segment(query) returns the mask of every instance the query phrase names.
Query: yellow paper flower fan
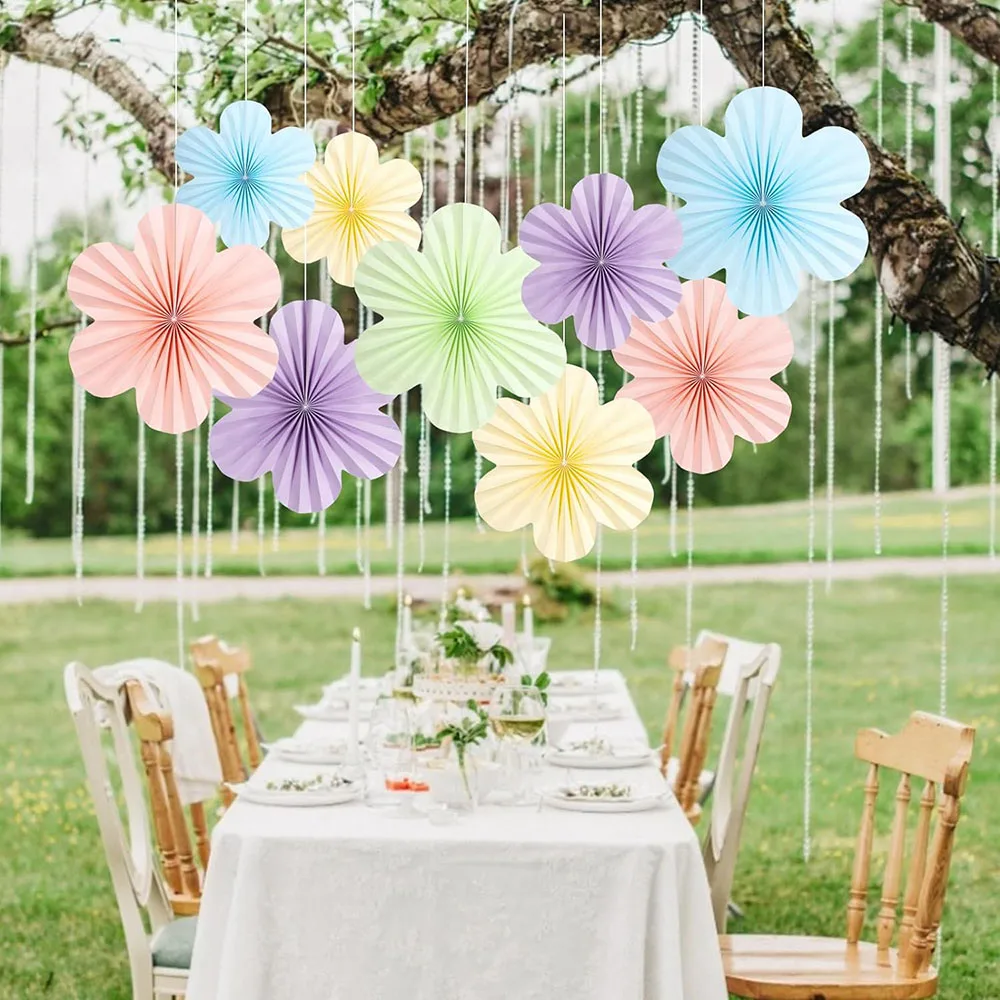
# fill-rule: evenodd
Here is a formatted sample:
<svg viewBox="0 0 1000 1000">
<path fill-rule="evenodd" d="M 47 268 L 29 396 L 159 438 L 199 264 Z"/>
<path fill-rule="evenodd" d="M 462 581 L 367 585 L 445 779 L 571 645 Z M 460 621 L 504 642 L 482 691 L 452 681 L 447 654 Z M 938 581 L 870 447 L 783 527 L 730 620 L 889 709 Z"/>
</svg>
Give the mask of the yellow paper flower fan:
<svg viewBox="0 0 1000 1000">
<path fill-rule="evenodd" d="M 315 196 L 315 209 L 304 227 L 282 230 L 282 242 L 289 255 L 297 261 L 311 263 L 325 257 L 330 275 L 338 284 L 353 286 L 357 263 L 370 248 L 384 241 L 397 241 L 416 248 L 420 242 L 420 227 L 407 210 L 422 197 L 422 182 L 419 171 L 408 161 L 396 159 L 379 164 L 377 145 L 368 137 L 354 131 L 335 136 L 328 144 L 322 162 L 317 162 L 302 178 Z"/>
<path fill-rule="evenodd" d="M 512 531 L 533 523 L 535 544 L 543 555 L 556 561 L 570 561 L 586 555 L 595 543 L 598 523 L 616 530 L 631 530 L 644 520 L 651 508 L 654 493 L 650 482 L 632 466 L 653 447 L 655 433 L 652 419 L 643 406 L 632 399 L 618 399 L 600 405 L 596 380 L 583 369 L 568 365 L 557 386 L 527 404 L 511 399 L 501 399 L 491 420 L 472 434 L 478 451 L 497 466 L 483 477 L 476 488 L 476 505 L 483 519 L 496 530 Z"/>
</svg>

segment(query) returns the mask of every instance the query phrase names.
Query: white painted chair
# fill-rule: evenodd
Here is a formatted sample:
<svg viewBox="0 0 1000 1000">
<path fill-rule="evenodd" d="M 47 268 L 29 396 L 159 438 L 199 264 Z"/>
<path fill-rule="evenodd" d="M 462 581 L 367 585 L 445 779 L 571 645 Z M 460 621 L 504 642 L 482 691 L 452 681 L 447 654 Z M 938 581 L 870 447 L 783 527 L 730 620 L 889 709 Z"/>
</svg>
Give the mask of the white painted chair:
<svg viewBox="0 0 1000 1000">
<path fill-rule="evenodd" d="M 103 686 L 81 663 L 69 663 L 64 672 L 64 692 L 76 728 L 88 782 L 122 922 L 132 979 L 134 1000 L 162 1000 L 185 996 L 197 917 L 174 917 L 153 847 L 143 789 L 129 733 L 125 689 Z M 113 764 L 125 815 L 118 805 L 109 764 Z M 102 738 L 102 730 L 110 735 L 112 753 L 107 753 Z"/>
<path fill-rule="evenodd" d="M 777 644 L 756 645 L 711 634 L 712 638 L 730 643 L 729 648 L 740 650 L 744 656 L 756 647 L 757 653 L 752 659 L 739 658 L 730 670 L 732 699 L 714 781 L 714 795 L 709 828 L 702 848 L 710 885 L 713 911 L 719 933 L 725 933 L 728 914 L 732 905 L 730 898 L 740 844 L 742 830 L 771 695 L 780 669 L 781 649 Z M 744 722 L 749 713 L 745 740 L 741 740 Z M 724 675 L 728 664 L 723 664 Z"/>
</svg>

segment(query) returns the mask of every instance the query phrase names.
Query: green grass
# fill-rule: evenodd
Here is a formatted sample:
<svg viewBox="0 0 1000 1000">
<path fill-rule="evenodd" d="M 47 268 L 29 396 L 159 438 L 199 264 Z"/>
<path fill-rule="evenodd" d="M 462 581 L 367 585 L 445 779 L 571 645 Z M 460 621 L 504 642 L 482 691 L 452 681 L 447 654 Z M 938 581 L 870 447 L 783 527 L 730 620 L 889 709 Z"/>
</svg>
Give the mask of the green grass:
<svg viewBox="0 0 1000 1000">
<path fill-rule="evenodd" d="M 776 639 L 784 644 L 784 666 L 772 704 L 734 891 L 747 916 L 735 930 L 841 933 L 864 772 L 851 755 L 854 731 L 869 724 L 895 731 L 913 709 L 938 706 L 938 585 L 933 581 L 887 580 L 836 586 L 830 596 L 818 592 L 816 621 L 813 858 L 802 862 L 804 595 L 802 588 L 785 585 L 702 588 L 695 595 L 696 622 L 749 638 Z M 72 657 L 92 665 L 141 654 L 173 658 L 176 644 L 172 606 L 152 605 L 139 616 L 123 605 L 96 602 L 85 605 L 14 606 L 0 609 L 0 998 L 7 1000 L 50 998 L 125 1000 L 130 994 L 117 913 L 61 688 L 61 666 Z M 1000 996 L 1000 940 L 996 902 L 1000 852 L 1000 756 L 998 752 L 1000 616 L 996 614 L 996 585 L 987 579 L 955 579 L 951 587 L 949 712 L 979 727 L 972 776 L 958 836 L 944 923 L 943 1000 L 983 1000 Z M 351 604 L 288 602 L 227 604 L 206 609 L 198 628 L 250 643 L 256 659 L 251 689 L 266 733 L 289 733 L 296 726 L 293 704 L 345 669 L 350 628 L 359 623 L 366 629 L 368 671 L 386 667 L 393 627 L 386 604 L 366 613 Z M 669 692 L 664 653 L 683 633 L 683 600 L 667 592 L 641 596 L 639 648 L 628 654 L 628 621 L 621 614 L 604 621 L 605 661 L 624 669 L 650 734 L 657 735 Z M 554 667 L 577 667 L 590 663 L 592 636 L 589 614 L 551 628 Z M 884 850 L 888 823 L 882 812 L 876 846 Z M 891 782 L 886 782 L 882 797 L 891 802 Z"/>
<path fill-rule="evenodd" d="M 695 509 L 695 562 L 702 564 L 768 563 L 806 559 L 807 505 L 797 501 L 761 506 Z M 282 531 L 278 551 L 273 551 L 269 525 L 261 551 L 255 531 L 243 531 L 234 552 L 229 532 L 216 532 L 213 541 L 213 567 L 216 574 L 257 574 L 261 565 L 268 574 L 311 574 L 317 572 L 317 532 L 314 528 Z M 941 502 L 926 492 L 888 494 L 883 499 L 882 523 L 883 551 L 886 555 L 936 555 L 941 547 Z M 453 568 L 470 573 L 511 571 L 521 557 L 520 535 L 478 530 L 472 520 L 453 522 L 450 541 Z M 73 568 L 69 539 L 34 539 L 5 534 L 0 552 L 0 577 L 72 574 Z M 950 548 L 954 554 L 986 553 L 988 544 L 989 502 L 985 489 L 957 491 L 950 504 Z M 837 498 L 834 516 L 835 555 L 839 559 L 865 557 L 873 554 L 874 508 L 871 496 Z M 686 514 L 682 497 L 673 535 L 680 556 L 671 555 L 670 512 L 658 506 L 640 529 L 640 564 L 645 567 L 671 566 L 684 561 Z M 89 575 L 126 575 L 135 572 L 136 543 L 133 537 L 92 537 L 84 540 L 84 571 Z M 325 537 L 326 570 L 331 573 L 357 573 L 357 538 L 354 526 L 329 526 Z M 146 538 L 146 573 L 169 574 L 175 573 L 176 545 L 173 534 Z M 395 573 L 397 556 L 395 546 L 387 545 L 384 527 L 372 525 L 369 541 L 373 573 Z M 610 569 L 629 566 L 631 541 L 628 533 L 605 533 L 603 564 Z M 425 529 L 425 570 L 439 571 L 443 548 L 443 523 L 427 522 Z M 418 527 L 410 522 L 406 534 L 407 569 L 415 569 L 419 558 Z M 819 551 L 826 552 L 826 507 L 821 498 L 817 517 Z M 199 544 L 199 563 L 204 566 L 205 538 Z M 187 563 L 191 565 L 192 543 L 187 538 Z M 529 535 L 525 534 L 529 551 L 533 551 Z M 593 555 L 582 563 L 593 565 Z"/>
</svg>

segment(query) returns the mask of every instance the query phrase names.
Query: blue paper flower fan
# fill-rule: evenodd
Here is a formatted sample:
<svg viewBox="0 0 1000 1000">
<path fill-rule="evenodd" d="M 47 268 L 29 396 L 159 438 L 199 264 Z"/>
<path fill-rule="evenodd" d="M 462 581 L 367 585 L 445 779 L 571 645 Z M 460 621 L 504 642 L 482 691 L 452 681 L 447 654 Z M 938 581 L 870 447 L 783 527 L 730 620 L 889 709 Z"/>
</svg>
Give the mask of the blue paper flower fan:
<svg viewBox="0 0 1000 1000">
<path fill-rule="evenodd" d="M 658 155 L 657 172 L 664 186 L 687 203 L 677 211 L 685 234 L 682 248 L 669 264 L 682 278 L 705 278 L 725 268 L 728 295 L 741 312 L 761 316 L 780 314 L 790 307 L 798 294 L 801 270 L 826 281 L 844 278 L 858 267 L 867 252 L 868 234 L 860 219 L 840 204 L 863 188 L 871 170 L 867 151 L 858 136 L 842 127 L 825 127 L 803 138 L 802 111 L 793 97 L 780 89 L 764 87 L 743 91 L 728 104 L 723 137 L 702 126 L 685 126 L 666 139 Z"/>
<path fill-rule="evenodd" d="M 176 147 L 176 157 L 181 168 L 195 177 L 178 189 L 174 201 L 196 207 L 220 226 L 222 241 L 228 246 L 247 244 L 262 246 L 267 240 L 271 221 L 284 228 L 302 226 L 312 214 L 315 196 L 300 177 L 315 163 L 316 153 L 312 137 L 302 128 L 289 127 L 272 134 L 270 113 L 263 105 L 252 101 L 238 101 L 227 106 L 221 116 L 219 134 L 202 125 L 181 134 Z"/>
</svg>

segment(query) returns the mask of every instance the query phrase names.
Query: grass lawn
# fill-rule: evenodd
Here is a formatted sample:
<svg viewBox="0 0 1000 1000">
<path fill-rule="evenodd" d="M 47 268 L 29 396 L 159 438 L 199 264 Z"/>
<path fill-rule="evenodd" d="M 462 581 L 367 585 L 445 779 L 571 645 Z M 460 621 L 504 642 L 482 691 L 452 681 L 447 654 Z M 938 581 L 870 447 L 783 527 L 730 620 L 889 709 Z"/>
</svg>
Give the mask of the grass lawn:
<svg viewBox="0 0 1000 1000">
<path fill-rule="evenodd" d="M 841 934 L 865 769 L 851 758 L 853 734 L 863 724 L 897 730 L 913 708 L 938 708 L 938 585 L 932 581 L 888 580 L 836 586 L 831 594 L 817 593 L 815 692 L 813 858 L 802 862 L 804 592 L 792 585 L 707 587 L 695 594 L 696 623 L 750 638 L 776 639 L 784 645 L 784 668 L 775 691 L 734 890 L 747 918 L 733 929 Z M 137 655 L 172 657 L 176 647 L 173 606 L 151 604 L 140 616 L 124 605 L 94 603 L 0 608 L 0 942 L 0 999 L 63 998 L 127 1000 L 128 976 L 117 913 L 61 687 L 62 665 L 72 657 L 93 665 Z M 1000 868 L 1000 757 L 998 753 L 1000 616 L 996 614 L 996 584 L 988 579 L 955 579 L 951 588 L 949 712 L 979 727 L 972 777 L 958 836 L 944 921 L 943 1000 L 983 1000 L 1000 997 L 1000 924 L 996 901 Z M 367 636 L 367 670 L 386 667 L 394 628 L 386 605 L 364 614 L 357 606 L 289 602 L 221 604 L 205 610 L 199 629 L 251 644 L 256 659 L 251 687 L 265 733 L 289 733 L 297 722 L 291 705 L 345 670 L 349 630 L 360 622 Z M 665 653 L 683 634 L 683 602 L 673 593 L 643 594 L 638 649 L 628 654 L 628 622 L 624 615 L 605 620 L 605 662 L 623 668 L 651 733 L 655 738 L 668 699 Z M 592 639 L 589 614 L 552 628 L 555 668 L 589 664 Z M 876 847 L 885 850 L 892 785 L 886 781 Z"/>
<path fill-rule="evenodd" d="M 802 501 L 759 506 L 695 508 L 695 562 L 702 564 L 761 563 L 805 560 L 808 510 Z M 317 572 L 318 540 L 317 529 L 282 530 L 277 551 L 273 549 L 268 511 L 268 531 L 261 548 L 255 531 L 243 531 L 234 549 L 229 531 L 215 532 L 212 549 L 214 573 L 227 574 L 310 574 Z M 941 547 L 941 501 L 926 492 L 888 494 L 884 497 L 881 524 L 885 555 L 936 555 Z M 453 522 L 450 543 L 452 565 L 459 572 L 506 572 L 516 567 L 522 551 L 520 535 L 477 530 L 474 520 Z M 0 577 L 72 574 L 73 568 L 69 539 L 32 539 L 5 533 L 0 551 Z M 950 548 L 954 554 L 984 553 L 988 547 L 989 499 L 983 487 L 957 491 L 950 502 Z M 837 559 L 865 557 L 873 555 L 874 501 L 868 496 L 837 498 L 834 513 L 834 544 Z M 648 568 L 683 564 L 687 519 L 682 498 L 673 533 L 677 555 L 672 555 L 670 512 L 658 506 L 640 528 L 640 565 Z M 89 575 L 127 575 L 135 572 L 136 544 L 133 537 L 95 537 L 84 539 L 84 571 Z M 358 540 L 354 526 L 328 526 L 325 538 L 325 560 L 328 573 L 356 573 Z M 176 546 L 173 534 L 146 538 L 146 573 L 174 574 Z M 371 528 L 368 544 L 373 572 L 393 574 L 396 569 L 396 548 L 387 544 L 384 527 L 377 524 Z M 632 539 L 628 533 L 604 533 L 604 566 L 610 569 L 629 566 Z M 428 521 L 425 528 L 425 570 L 439 571 L 443 549 L 443 523 Z M 406 525 L 406 566 L 416 570 L 420 554 L 417 525 Z M 821 499 L 818 508 L 818 550 L 822 559 L 826 543 L 826 507 Z M 199 544 L 199 565 L 204 566 L 205 538 Z M 529 552 L 534 552 L 529 533 L 524 533 Z M 193 547 L 189 536 L 187 544 L 189 566 Z M 594 565 L 592 556 L 582 563 Z"/>
</svg>

